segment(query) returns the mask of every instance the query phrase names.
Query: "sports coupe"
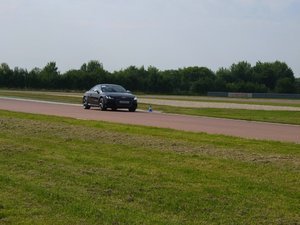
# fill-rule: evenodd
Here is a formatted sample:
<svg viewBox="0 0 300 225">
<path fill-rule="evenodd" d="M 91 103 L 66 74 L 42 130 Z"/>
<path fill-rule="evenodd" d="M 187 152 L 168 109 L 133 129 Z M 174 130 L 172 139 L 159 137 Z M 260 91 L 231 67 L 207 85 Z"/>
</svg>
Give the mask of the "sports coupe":
<svg viewBox="0 0 300 225">
<path fill-rule="evenodd" d="M 82 103 L 83 101 L 83 105 L 84 109 L 90 109 L 90 107 L 99 107 L 101 111 L 105 111 L 108 107 L 109 108 L 115 111 L 115 110 L 119 109 L 126 108 L 131 112 L 135 112 L 137 108 L 137 97 L 123 87 L 119 85 L 115 84 L 98 84 L 93 87 L 88 91 L 84 93 Z"/>
</svg>

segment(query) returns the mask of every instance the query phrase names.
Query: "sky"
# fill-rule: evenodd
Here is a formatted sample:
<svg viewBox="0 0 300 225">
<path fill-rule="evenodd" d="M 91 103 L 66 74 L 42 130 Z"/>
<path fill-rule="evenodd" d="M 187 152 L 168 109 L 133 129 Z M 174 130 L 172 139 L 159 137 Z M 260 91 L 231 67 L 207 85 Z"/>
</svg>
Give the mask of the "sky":
<svg viewBox="0 0 300 225">
<path fill-rule="evenodd" d="M 82 64 L 92 60 L 97 60 L 101 62 L 106 70 L 113 72 L 131 66 L 154 66 L 161 70 L 181 68 L 191 66 L 205 66 L 215 71 L 222 67 L 228 68 L 232 64 L 241 61 L 247 61 L 253 65 L 258 61 L 265 62 L 272 62 L 279 60 L 287 63 L 294 72 L 296 77 L 300 77 L 300 0 L 0 0 L 0 63 L 7 62 L 12 69 L 16 66 L 30 70 L 35 67 L 43 68 L 49 61 L 55 61 L 60 71 L 64 72 L 71 69 L 79 69 Z"/>
</svg>

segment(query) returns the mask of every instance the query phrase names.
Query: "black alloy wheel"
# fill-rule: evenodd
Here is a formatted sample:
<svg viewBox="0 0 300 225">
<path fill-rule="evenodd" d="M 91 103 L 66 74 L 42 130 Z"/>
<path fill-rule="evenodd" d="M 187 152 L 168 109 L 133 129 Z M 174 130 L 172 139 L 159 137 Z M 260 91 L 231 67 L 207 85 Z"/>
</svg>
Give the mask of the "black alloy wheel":
<svg viewBox="0 0 300 225">
<path fill-rule="evenodd" d="M 136 111 L 136 107 L 131 107 L 127 110 L 129 110 L 129 112 L 135 112 Z"/>
<path fill-rule="evenodd" d="M 105 106 L 104 99 L 102 98 L 100 98 L 99 103 L 99 107 L 101 111 L 106 111 L 107 107 Z"/>
<path fill-rule="evenodd" d="M 84 109 L 90 109 L 90 105 L 88 105 L 88 100 L 86 96 L 84 97 L 83 98 L 83 105 Z"/>
</svg>

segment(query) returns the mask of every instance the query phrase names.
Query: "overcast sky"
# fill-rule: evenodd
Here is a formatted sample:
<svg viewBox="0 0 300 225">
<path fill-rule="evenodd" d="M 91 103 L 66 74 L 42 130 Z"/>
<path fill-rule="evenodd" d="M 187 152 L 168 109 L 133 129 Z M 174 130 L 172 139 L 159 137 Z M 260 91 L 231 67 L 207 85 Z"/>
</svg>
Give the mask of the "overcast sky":
<svg viewBox="0 0 300 225">
<path fill-rule="evenodd" d="M 125 68 L 131 65 L 147 67 L 151 65 L 163 70 L 168 69 L 176 69 L 189 66 L 205 66 L 215 71 L 220 67 L 228 67 L 233 63 L 245 60 L 254 65 L 257 61 L 268 62 L 278 60 L 286 62 L 293 70 L 296 76 L 300 78 L 300 0 L 0 0 L 0 63 L 5 62 L 12 68 L 16 66 L 23 68 L 44 67 L 48 61 L 55 61 L 60 71 L 64 72 L 70 69 L 76 69 L 89 60 L 99 60 L 107 70 L 112 71 Z"/>
</svg>

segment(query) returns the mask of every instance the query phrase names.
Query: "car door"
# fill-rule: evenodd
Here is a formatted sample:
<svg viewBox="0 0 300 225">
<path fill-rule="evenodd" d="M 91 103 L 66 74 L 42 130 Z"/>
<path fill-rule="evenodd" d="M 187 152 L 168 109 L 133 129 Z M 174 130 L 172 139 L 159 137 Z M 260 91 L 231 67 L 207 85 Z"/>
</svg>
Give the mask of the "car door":
<svg viewBox="0 0 300 225">
<path fill-rule="evenodd" d="M 97 87 L 95 87 L 91 92 L 91 100 L 92 104 L 97 105 L 98 105 L 98 100 L 100 96 L 100 89 Z"/>
<path fill-rule="evenodd" d="M 92 105 L 97 105 L 98 103 L 99 96 L 100 96 L 98 87 L 96 86 L 95 86 L 89 90 L 87 96 L 88 94 L 88 103 Z"/>
</svg>

